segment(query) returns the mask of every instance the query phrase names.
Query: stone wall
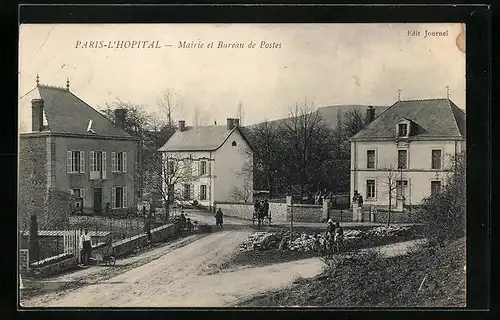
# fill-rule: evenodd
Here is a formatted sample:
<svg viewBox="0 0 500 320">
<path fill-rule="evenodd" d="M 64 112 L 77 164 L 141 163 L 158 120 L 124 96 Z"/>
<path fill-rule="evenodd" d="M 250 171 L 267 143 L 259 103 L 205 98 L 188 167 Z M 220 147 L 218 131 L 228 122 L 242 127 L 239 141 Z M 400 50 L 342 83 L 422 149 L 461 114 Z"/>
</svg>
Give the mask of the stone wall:
<svg viewBox="0 0 500 320">
<path fill-rule="evenodd" d="M 254 203 L 222 202 L 217 202 L 215 205 L 217 211 L 220 208 L 225 216 L 235 217 L 250 220 L 252 219 L 254 210 Z"/>
<path fill-rule="evenodd" d="M 309 205 L 295 204 L 291 206 L 287 206 L 287 220 L 289 221 L 291 220 L 291 216 L 293 213 L 293 222 L 320 222 L 323 220 L 323 216 L 322 205 Z"/>
</svg>

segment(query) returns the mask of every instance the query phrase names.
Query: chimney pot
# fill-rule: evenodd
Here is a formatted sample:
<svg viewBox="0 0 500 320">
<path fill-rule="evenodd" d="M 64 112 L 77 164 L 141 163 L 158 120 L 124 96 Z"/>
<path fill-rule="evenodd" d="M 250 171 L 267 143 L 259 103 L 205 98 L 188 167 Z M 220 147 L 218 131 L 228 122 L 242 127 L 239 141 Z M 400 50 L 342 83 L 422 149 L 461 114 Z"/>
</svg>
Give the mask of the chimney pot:
<svg viewBox="0 0 500 320">
<path fill-rule="evenodd" d="M 178 123 L 178 130 L 182 132 L 183 131 L 185 130 L 185 121 L 183 120 L 179 120 Z"/>
<path fill-rule="evenodd" d="M 233 118 L 227 118 L 227 130 L 232 130 L 233 126 Z"/>
<path fill-rule="evenodd" d="M 114 110 L 115 125 L 120 128 L 123 129 L 125 128 L 125 121 L 127 109 L 120 108 Z"/>
<path fill-rule="evenodd" d="M 43 129 L 43 107 L 44 101 L 41 99 L 34 99 L 31 101 L 32 105 L 32 131 L 37 132 L 42 131 Z"/>
</svg>

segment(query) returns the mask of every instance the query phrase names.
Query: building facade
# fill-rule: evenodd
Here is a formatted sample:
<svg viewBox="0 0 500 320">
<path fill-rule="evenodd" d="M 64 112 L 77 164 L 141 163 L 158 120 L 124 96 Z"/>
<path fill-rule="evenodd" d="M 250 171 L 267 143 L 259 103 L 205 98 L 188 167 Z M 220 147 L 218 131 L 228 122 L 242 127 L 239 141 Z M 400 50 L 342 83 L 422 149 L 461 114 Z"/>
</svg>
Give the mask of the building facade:
<svg viewBox="0 0 500 320">
<path fill-rule="evenodd" d="M 69 83 L 66 89 L 38 84 L 35 88 L 20 98 L 20 110 L 31 109 L 31 130 L 20 131 L 19 168 L 19 211 L 24 220 L 34 212 L 44 216 L 40 219 L 48 226 L 54 227 L 75 210 L 97 214 L 132 211 L 135 207 L 135 165 L 137 150 L 137 140 L 122 129 L 125 115 L 124 110 L 116 110 L 116 124 L 112 122 L 69 91 Z M 59 202 L 63 193 L 72 199 L 69 204 Z M 48 208 L 52 204 L 62 208 L 57 215 Z M 53 193 L 60 195 L 49 201 L 47 196 Z M 33 188 L 37 190 L 34 194 L 29 191 Z"/>
<path fill-rule="evenodd" d="M 375 119 L 371 118 L 371 122 L 366 127 L 351 138 L 351 199 L 354 195 L 354 191 L 358 191 L 363 197 L 365 205 L 387 207 L 390 199 L 392 209 L 400 211 L 407 206 L 419 205 L 423 199 L 440 190 L 449 175 L 453 170 L 456 157 L 465 150 L 465 112 L 459 108 L 450 99 L 431 99 L 427 100 L 414 100 L 398 101 Z M 366 116 L 370 118 L 370 109 Z"/>
<path fill-rule="evenodd" d="M 158 151 L 162 153 L 164 172 L 163 182 L 165 193 L 169 187 L 177 201 L 182 201 L 192 202 L 196 200 L 199 204 L 211 208 L 215 202 L 229 202 L 233 201 L 244 202 L 252 202 L 253 182 L 253 151 L 251 146 L 244 134 L 240 129 L 238 119 L 227 119 L 227 126 L 197 126 L 191 127 L 185 126 L 185 121 L 179 121 L 178 129 L 166 143 Z"/>
</svg>

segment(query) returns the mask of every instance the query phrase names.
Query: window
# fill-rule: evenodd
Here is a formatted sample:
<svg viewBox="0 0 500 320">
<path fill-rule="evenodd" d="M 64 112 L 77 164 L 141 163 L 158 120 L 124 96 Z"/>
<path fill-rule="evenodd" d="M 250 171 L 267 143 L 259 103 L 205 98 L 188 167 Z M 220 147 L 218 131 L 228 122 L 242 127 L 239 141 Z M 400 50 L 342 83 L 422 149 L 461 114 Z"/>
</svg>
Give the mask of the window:
<svg viewBox="0 0 500 320">
<path fill-rule="evenodd" d="M 207 173 L 207 162 L 205 161 L 201 161 L 200 164 L 200 175 L 206 175 Z"/>
<path fill-rule="evenodd" d="M 126 172 L 127 166 L 127 153 L 125 152 L 112 152 L 111 154 L 112 160 L 111 158 L 112 166 L 112 172 Z"/>
<path fill-rule="evenodd" d="M 408 125 L 405 123 L 401 123 L 403 124 L 398 124 L 398 136 L 400 137 L 404 137 L 408 135 Z"/>
<path fill-rule="evenodd" d="M 434 169 L 441 169 L 442 161 L 441 162 L 442 156 L 442 154 L 441 150 L 437 149 L 438 150 L 432 150 L 432 155 L 431 168 Z"/>
<path fill-rule="evenodd" d="M 67 151 L 67 172 L 70 173 L 84 173 L 85 171 L 85 160 L 84 151 Z"/>
<path fill-rule="evenodd" d="M 71 189 L 72 193 L 72 195 L 76 198 L 82 198 L 83 201 L 85 197 L 85 189 L 81 188 L 76 188 L 78 189 Z"/>
<path fill-rule="evenodd" d="M 407 169 L 407 150 L 398 150 L 398 169 Z"/>
<path fill-rule="evenodd" d="M 190 200 L 191 198 L 191 189 L 189 184 L 184 184 L 183 196 L 184 200 Z"/>
<path fill-rule="evenodd" d="M 236 141 L 233 141 L 232 144 L 232 146 L 237 146 L 237 145 Z"/>
<path fill-rule="evenodd" d="M 431 181 L 431 195 L 437 195 L 441 190 L 441 181 Z"/>
<path fill-rule="evenodd" d="M 408 181 L 406 180 L 397 180 L 396 183 L 396 197 L 407 197 L 408 183 Z"/>
<path fill-rule="evenodd" d="M 127 188 L 125 187 L 113 187 L 112 194 L 112 205 L 114 209 L 127 208 Z"/>
<path fill-rule="evenodd" d="M 367 150 L 367 168 L 373 169 L 374 167 L 375 169 L 375 150 Z"/>
<path fill-rule="evenodd" d="M 205 185 L 200 185 L 200 200 L 206 200 L 207 198 L 207 186 Z"/>
<path fill-rule="evenodd" d="M 375 180 L 367 180 L 366 183 L 366 198 L 369 199 L 374 199 L 376 194 L 375 184 Z"/>
<path fill-rule="evenodd" d="M 106 179 L 106 152 L 102 151 L 90 151 L 90 179 Z"/>
</svg>

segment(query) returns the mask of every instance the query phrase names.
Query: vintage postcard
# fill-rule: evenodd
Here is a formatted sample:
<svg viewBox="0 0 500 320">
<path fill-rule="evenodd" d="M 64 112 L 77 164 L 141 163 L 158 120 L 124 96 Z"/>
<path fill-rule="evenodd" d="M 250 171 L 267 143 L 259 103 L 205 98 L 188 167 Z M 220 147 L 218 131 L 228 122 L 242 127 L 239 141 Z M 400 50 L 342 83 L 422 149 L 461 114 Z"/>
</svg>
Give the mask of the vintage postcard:
<svg viewBox="0 0 500 320">
<path fill-rule="evenodd" d="M 278 307 L 466 307 L 465 211 L 466 89 L 465 25 L 456 23 L 410 24 L 296 24 L 20 24 L 19 67 L 19 179 L 18 234 L 19 306 L 23 308 Z"/>
</svg>

